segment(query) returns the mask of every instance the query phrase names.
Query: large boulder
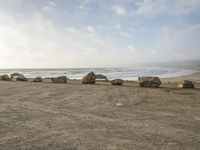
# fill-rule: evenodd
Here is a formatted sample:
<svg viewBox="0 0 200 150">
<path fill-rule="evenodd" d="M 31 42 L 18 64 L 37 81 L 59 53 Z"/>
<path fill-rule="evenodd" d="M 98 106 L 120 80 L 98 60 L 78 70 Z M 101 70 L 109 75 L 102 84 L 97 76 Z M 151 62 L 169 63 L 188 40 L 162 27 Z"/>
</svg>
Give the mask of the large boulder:
<svg viewBox="0 0 200 150">
<path fill-rule="evenodd" d="M 103 80 L 107 81 L 108 80 L 107 77 L 101 74 L 96 74 L 98 75 L 95 75 L 96 80 Z"/>
<path fill-rule="evenodd" d="M 83 83 L 81 84 L 95 84 L 96 77 L 94 73 L 92 72 L 89 73 L 83 77 L 81 82 Z"/>
<path fill-rule="evenodd" d="M 41 77 L 37 77 L 33 79 L 33 82 L 43 82 L 43 79 Z"/>
<path fill-rule="evenodd" d="M 28 80 L 25 76 L 21 74 L 22 75 L 17 76 L 16 81 L 28 81 Z"/>
<path fill-rule="evenodd" d="M 16 78 L 21 75 L 23 74 L 17 73 L 13 73 L 9 76 L 12 78 Z"/>
<path fill-rule="evenodd" d="M 51 78 L 52 83 L 67 83 L 67 77 L 65 76 L 61 76 L 59 77 L 55 77 Z"/>
<path fill-rule="evenodd" d="M 5 74 L 1 76 L 1 77 L 3 81 L 11 81 L 12 79 L 7 75 Z"/>
<path fill-rule="evenodd" d="M 151 87 L 156 88 L 160 86 L 162 82 L 161 82 L 159 77 L 145 76 L 143 77 L 138 77 L 139 83 L 140 86 L 143 87 Z"/>
<path fill-rule="evenodd" d="M 115 79 L 111 81 L 111 84 L 114 85 L 121 85 L 125 82 L 121 79 Z"/>
<path fill-rule="evenodd" d="M 177 87 L 180 88 L 194 88 L 195 87 L 192 81 L 186 80 L 184 81 L 179 83 Z"/>
</svg>

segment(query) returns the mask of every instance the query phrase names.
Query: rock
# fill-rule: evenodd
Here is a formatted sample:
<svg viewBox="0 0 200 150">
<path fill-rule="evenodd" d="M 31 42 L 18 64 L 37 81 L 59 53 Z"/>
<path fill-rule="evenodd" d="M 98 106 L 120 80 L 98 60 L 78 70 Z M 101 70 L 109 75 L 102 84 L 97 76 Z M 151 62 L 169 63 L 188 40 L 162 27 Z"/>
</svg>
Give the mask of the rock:
<svg viewBox="0 0 200 150">
<path fill-rule="evenodd" d="M 33 79 L 33 82 L 43 82 L 43 79 L 41 77 L 37 77 Z"/>
<path fill-rule="evenodd" d="M 65 76 L 59 76 L 61 77 L 51 78 L 52 83 L 67 83 L 67 77 Z"/>
<path fill-rule="evenodd" d="M 121 85 L 125 82 L 121 79 L 115 79 L 111 81 L 111 84 L 114 85 Z"/>
<path fill-rule="evenodd" d="M 143 87 L 152 87 L 156 88 L 160 86 L 161 84 L 160 78 L 159 77 L 145 76 L 143 77 L 138 77 L 139 83 L 140 86 Z"/>
<path fill-rule="evenodd" d="M 12 79 L 7 75 L 5 74 L 1 76 L 3 81 L 11 81 Z"/>
<path fill-rule="evenodd" d="M 9 76 L 11 76 L 11 78 L 17 78 L 19 76 L 23 74 L 17 73 L 13 73 Z"/>
<path fill-rule="evenodd" d="M 0 80 L 2 80 L 2 76 L 0 74 Z"/>
<path fill-rule="evenodd" d="M 95 75 L 96 80 L 99 79 L 99 80 L 103 80 L 107 81 L 108 80 L 107 77 L 101 74 L 96 74 L 98 75 Z"/>
<path fill-rule="evenodd" d="M 22 75 L 17 76 L 16 81 L 28 81 L 26 77 L 25 76 L 21 74 Z"/>
<path fill-rule="evenodd" d="M 83 77 L 81 82 L 83 83 L 81 84 L 95 84 L 96 77 L 94 73 L 92 72 L 88 73 L 87 75 Z"/>
<path fill-rule="evenodd" d="M 194 85 L 192 81 L 186 80 L 178 84 L 178 88 L 194 88 Z"/>
</svg>

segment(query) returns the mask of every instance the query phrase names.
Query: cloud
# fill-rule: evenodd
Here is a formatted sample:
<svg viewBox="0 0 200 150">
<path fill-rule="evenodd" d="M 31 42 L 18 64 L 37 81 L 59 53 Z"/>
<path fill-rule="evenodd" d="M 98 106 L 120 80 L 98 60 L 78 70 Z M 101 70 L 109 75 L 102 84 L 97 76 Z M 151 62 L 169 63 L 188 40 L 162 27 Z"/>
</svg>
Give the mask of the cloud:
<svg viewBox="0 0 200 150">
<path fill-rule="evenodd" d="M 135 47 L 132 45 L 128 45 L 127 48 L 128 51 L 132 53 L 135 53 L 136 51 Z"/>
<path fill-rule="evenodd" d="M 88 31 L 84 29 L 77 29 L 73 27 L 58 28 L 53 24 L 49 21 L 42 17 L 37 17 L 37 15 L 28 20 L 24 22 L 19 22 L 14 18 L 7 15 L 0 15 L 0 30 L 1 34 L 0 39 L 0 67 L 14 67 L 18 66 L 23 67 L 77 67 L 92 66 L 99 63 L 93 60 L 98 57 L 100 51 L 103 52 L 104 50 L 113 49 L 112 44 L 105 40 L 101 37 L 93 33 L 95 28 L 87 27 Z M 87 32 L 92 32 L 92 36 Z M 106 65 L 102 61 L 102 65 Z M 91 65 L 91 61 L 93 62 Z"/>
<path fill-rule="evenodd" d="M 126 10 L 122 7 L 118 5 L 116 5 L 112 7 L 112 9 L 117 15 L 122 16 L 126 16 L 127 14 Z"/>
<path fill-rule="evenodd" d="M 200 44 L 197 39 L 199 39 L 200 37 L 200 24 L 196 24 L 198 25 L 193 25 L 185 28 L 179 29 L 175 28 L 171 28 L 167 27 L 163 28 L 161 32 L 160 31 L 160 35 L 156 41 L 155 49 L 151 51 L 154 58 L 156 58 L 161 61 L 178 60 L 184 60 L 199 59 L 200 57 L 200 52 L 199 50 Z M 160 58 L 157 57 L 159 56 Z"/>
<path fill-rule="evenodd" d="M 139 15 L 150 16 L 157 16 L 161 14 L 172 15 L 183 15 L 188 14 L 194 11 L 199 10 L 200 6 L 200 0 L 188 0 L 190 1 L 182 0 L 175 0 L 177 1 L 169 0 L 145 0 L 141 1 L 134 2 L 135 6 L 136 4 L 136 8 L 135 10 L 130 12 L 130 15 L 135 16 Z"/>
<path fill-rule="evenodd" d="M 95 32 L 95 28 L 91 26 L 88 26 L 86 29 L 87 31 L 92 33 Z"/>
</svg>

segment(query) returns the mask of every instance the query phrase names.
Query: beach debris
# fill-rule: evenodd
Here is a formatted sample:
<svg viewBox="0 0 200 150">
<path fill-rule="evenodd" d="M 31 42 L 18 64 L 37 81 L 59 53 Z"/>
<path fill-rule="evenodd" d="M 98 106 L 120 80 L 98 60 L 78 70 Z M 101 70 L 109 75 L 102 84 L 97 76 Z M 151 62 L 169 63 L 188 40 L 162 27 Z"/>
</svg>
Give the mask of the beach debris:
<svg viewBox="0 0 200 150">
<path fill-rule="evenodd" d="M 16 78 L 21 75 L 23 74 L 17 73 L 13 73 L 9 76 L 12 78 Z"/>
<path fill-rule="evenodd" d="M 4 81 L 11 81 L 12 79 L 8 76 L 10 75 L 5 74 L 1 76 L 1 79 Z"/>
<path fill-rule="evenodd" d="M 107 77 L 101 74 L 97 74 L 96 75 L 95 74 L 96 80 L 103 80 L 108 81 Z"/>
<path fill-rule="evenodd" d="M 43 82 L 43 79 L 41 77 L 37 77 L 33 79 L 33 82 Z"/>
<path fill-rule="evenodd" d="M 121 85 L 125 82 L 121 79 L 115 79 L 111 81 L 111 84 L 114 85 Z"/>
<path fill-rule="evenodd" d="M 144 76 L 142 77 L 138 77 L 139 83 L 140 86 L 143 87 L 152 87 L 156 88 L 160 86 L 161 84 L 160 78 L 158 77 L 148 76 Z"/>
<path fill-rule="evenodd" d="M 25 76 L 21 74 L 22 75 L 17 76 L 16 81 L 28 81 L 26 77 Z"/>
<path fill-rule="evenodd" d="M 67 83 L 67 77 L 65 76 L 61 76 L 59 77 L 55 77 L 51 78 L 52 83 Z"/>
<path fill-rule="evenodd" d="M 95 84 L 96 77 L 94 73 L 92 72 L 89 73 L 83 77 L 81 81 L 83 85 L 84 84 Z"/>
<path fill-rule="evenodd" d="M 186 80 L 185 81 L 178 83 L 177 87 L 180 88 L 194 88 L 194 85 L 192 81 Z"/>
<path fill-rule="evenodd" d="M 120 103 L 116 103 L 116 106 L 122 106 L 124 105 Z"/>
</svg>

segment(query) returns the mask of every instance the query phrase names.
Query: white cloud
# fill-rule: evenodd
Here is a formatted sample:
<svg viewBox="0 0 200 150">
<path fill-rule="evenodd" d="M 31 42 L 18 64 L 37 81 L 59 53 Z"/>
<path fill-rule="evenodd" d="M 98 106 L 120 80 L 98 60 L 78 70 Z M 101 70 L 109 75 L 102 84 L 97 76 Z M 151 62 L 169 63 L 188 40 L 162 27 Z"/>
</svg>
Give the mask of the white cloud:
<svg viewBox="0 0 200 150">
<path fill-rule="evenodd" d="M 95 60 L 99 56 L 98 52 L 104 53 L 105 50 L 113 49 L 112 44 L 108 40 L 106 41 L 101 37 L 95 34 L 88 33 L 85 29 L 77 29 L 73 27 L 59 28 L 55 27 L 52 23 L 44 18 L 39 17 L 35 16 L 30 19 L 23 22 L 19 22 L 14 18 L 7 15 L 0 15 L 0 67 L 59 67 L 94 67 L 94 65 L 99 65 L 103 66 L 106 65 L 106 57 L 101 59 L 101 64 Z M 94 31 L 93 27 L 88 28 L 90 32 Z"/>
<path fill-rule="evenodd" d="M 134 46 L 132 45 L 128 45 L 127 48 L 128 51 L 134 53 L 136 53 L 136 50 Z"/>
<path fill-rule="evenodd" d="M 115 25 L 115 29 L 118 29 L 116 30 L 121 29 L 121 25 L 120 24 L 116 24 L 118 25 Z"/>
<path fill-rule="evenodd" d="M 112 7 L 112 9 L 117 15 L 122 16 L 126 16 L 127 14 L 126 8 L 125 10 L 123 7 L 122 7 L 118 5 L 116 5 Z"/>
<path fill-rule="evenodd" d="M 132 10 L 134 11 L 130 12 L 130 15 L 139 15 L 152 16 L 156 16 L 164 13 L 170 15 L 182 15 L 191 13 L 191 12 L 199 9 L 200 7 L 200 0 L 178 0 L 174 1 L 170 0 L 145 0 L 141 1 L 135 2 L 136 8 L 136 10 Z"/>
<path fill-rule="evenodd" d="M 156 46 L 155 44 L 155 49 L 151 51 L 152 54 L 154 58 L 156 58 L 161 61 L 178 60 L 182 60 L 199 59 L 200 57 L 200 50 L 199 52 L 200 43 L 196 40 L 200 38 L 200 24 L 196 25 L 190 26 L 189 27 L 181 29 L 171 28 L 163 28 L 162 33 L 161 31 L 160 35 L 156 41 L 157 41 Z M 158 57 L 159 55 L 159 59 Z"/>
<path fill-rule="evenodd" d="M 87 31 L 92 33 L 95 32 L 95 28 L 91 26 L 88 26 L 86 29 Z"/>
</svg>

